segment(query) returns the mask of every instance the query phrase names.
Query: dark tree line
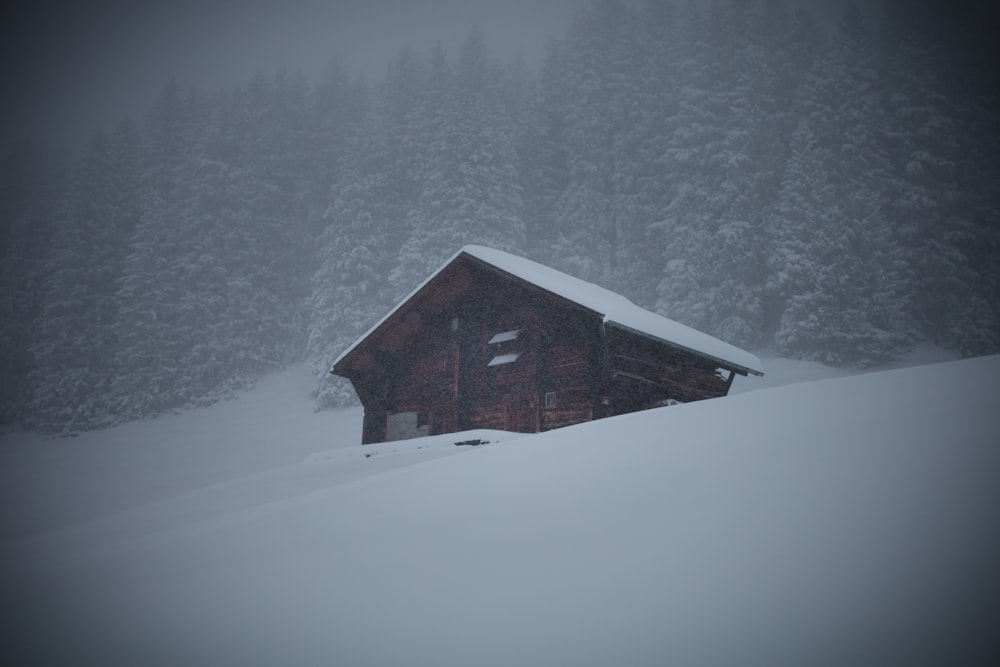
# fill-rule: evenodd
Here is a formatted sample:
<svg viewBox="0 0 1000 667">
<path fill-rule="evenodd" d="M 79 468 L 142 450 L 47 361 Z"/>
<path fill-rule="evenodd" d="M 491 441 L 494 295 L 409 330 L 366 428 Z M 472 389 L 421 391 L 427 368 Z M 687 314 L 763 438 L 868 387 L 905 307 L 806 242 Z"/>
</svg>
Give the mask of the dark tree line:
<svg viewBox="0 0 1000 667">
<path fill-rule="evenodd" d="M 345 404 L 354 395 L 326 374 L 330 361 L 466 242 L 483 244 L 523 254 L 624 294 L 641 305 L 745 347 L 836 364 L 868 365 L 891 359 L 924 339 L 968 355 L 1000 352 L 1000 93 L 988 28 L 997 11 L 973 4 L 890 2 L 872 26 L 850 5 L 833 31 L 821 30 L 809 15 L 774 0 L 631 4 L 601 0 L 580 13 L 537 67 L 494 59 L 475 29 L 456 54 L 400 49 L 379 82 L 354 79 L 335 63 L 319 83 L 282 71 L 209 95 L 168 84 L 140 128 L 126 120 L 109 133 L 97 131 L 76 159 L 36 144 L 11 145 L 0 166 L 0 319 L 0 422 L 57 432 L 94 428 L 217 400 L 270 371 L 305 358 L 315 371 L 318 405 Z"/>
</svg>

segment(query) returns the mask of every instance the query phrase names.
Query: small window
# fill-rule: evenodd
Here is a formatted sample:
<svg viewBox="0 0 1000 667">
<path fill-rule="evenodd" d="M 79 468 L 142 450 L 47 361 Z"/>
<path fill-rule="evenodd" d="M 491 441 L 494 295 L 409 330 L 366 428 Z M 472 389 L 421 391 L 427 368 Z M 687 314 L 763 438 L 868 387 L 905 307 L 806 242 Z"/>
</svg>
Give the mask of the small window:
<svg viewBox="0 0 1000 667">
<path fill-rule="evenodd" d="M 544 409 L 551 409 L 556 407 L 556 392 L 546 392 L 544 398 Z"/>
</svg>

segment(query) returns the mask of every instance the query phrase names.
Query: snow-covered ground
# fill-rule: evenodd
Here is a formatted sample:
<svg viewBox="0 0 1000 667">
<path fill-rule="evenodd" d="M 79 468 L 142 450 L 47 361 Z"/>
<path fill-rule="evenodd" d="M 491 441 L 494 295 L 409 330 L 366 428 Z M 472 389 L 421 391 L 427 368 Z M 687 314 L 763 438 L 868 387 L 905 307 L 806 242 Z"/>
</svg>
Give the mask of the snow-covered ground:
<svg viewBox="0 0 1000 667">
<path fill-rule="evenodd" d="M 238 399 L 214 407 L 54 441 L 20 433 L 0 437 L 0 582 L 4 664 L 253 665 L 645 665 L 994 664 L 983 651 L 997 647 L 990 619 L 997 617 L 1000 550 L 1000 356 L 853 375 L 848 371 L 765 357 L 765 378 L 738 378 L 731 397 L 619 417 L 533 436 L 478 431 L 459 438 L 490 443 L 456 448 L 454 435 L 360 448 L 361 410 L 314 413 L 308 399 L 308 373 L 300 367 L 272 376 Z M 947 356 L 925 347 L 900 365 L 946 360 Z"/>
</svg>

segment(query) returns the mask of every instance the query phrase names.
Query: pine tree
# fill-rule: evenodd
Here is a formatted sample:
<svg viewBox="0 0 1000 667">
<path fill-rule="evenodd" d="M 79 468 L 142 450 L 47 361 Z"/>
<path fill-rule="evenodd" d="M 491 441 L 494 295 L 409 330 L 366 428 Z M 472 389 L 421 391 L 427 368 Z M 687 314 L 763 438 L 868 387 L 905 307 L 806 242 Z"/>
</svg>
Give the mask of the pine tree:
<svg viewBox="0 0 1000 667">
<path fill-rule="evenodd" d="M 68 191 L 68 171 L 66 155 L 34 142 L 22 142 L 11 146 L 0 164 L 0 222 L 0 364 L 0 429 L 30 424 L 30 390 L 29 375 L 35 362 L 31 349 L 36 342 L 37 322 L 43 307 L 48 255 L 55 226 L 66 214 Z"/>
<path fill-rule="evenodd" d="M 347 173 L 355 177 L 341 188 L 340 194 L 328 213 L 330 225 L 319 240 L 319 267 L 313 277 L 313 288 L 309 303 L 311 317 L 307 346 L 308 355 L 316 382 L 314 393 L 320 408 L 348 404 L 355 399 L 347 381 L 329 377 L 329 369 L 333 359 L 355 341 L 388 310 L 386 277 L 395 257 L 388 252 L 384 230 L 389 219 L 378 197 L 386 188 L 380 173 L 364 175 Z"/>
<path fill-rule="evenodd" d="M 33 389 L 31 409 L 33 422 L 51 432 L 73 431 L 110 425 L 116 421 L 116 392 L 118 385 L 118 370 L 114 362 L 117 343 L 115 323 L 117 286 L 122 270 L 127 240 L 136 221 L 137 193 L 131 181 L 138 151 L 136 132 L 129 122 L 122 122 L 111 140 L 100 129 L 92 136 L 75 177 L 69 207 L 54 236 L 52 250 L 47 259 L 44 305 L 38 321 L 37 339 L 32 348 L 36 363 L 30 377 Z"/>
<path fill-rule="evenodd" d="M 393 265 L 398 248 L 391 226 L 400 214 L 392 202 L 391 166 L 385 163 L 387 122 L 384 117 L 372 113 L 359 122 L 348 138 L 336 197 L 323 218 L 327 226 L 317 241 L 317 267 L 313 275 L 307 309 L 310 314 L 306 347 L 308 360 L 315 380 L 314 395 L 320 407 L 342 406 L 354 402 L 355 396 L 347 381 L 329 376 L 330 365 L 336 356 L 363 334 L 391 306 L 387 276 Z"/>
<path fill-rule="evenodd" d="M 628 170 L 622 162 L 629 161 L 624 152 L 634 141 L 625 141 L 623 135 L 627 117 L 636 112 L 637 94 L 630 76 L 636 65 L 628 43 L 637 36 L 635 14 L 619 0 L 602 0 L 579 12 L 570 29 L 567 44 L 565 142 L 569 179 L 556 207 L 557 236 L 553 248 L 553 259 L 559 268 L 584 279 L 617 289 L 614 266 L 619 238 L 628 223 L 626 209 L 632 205 L 626 194 L 616 198 L 616 190 L 625 186 Z"/>
<path fill-rule="evenodd" d="M 565 75 L 565 49 L 561 42 L 550 40 L 546 47 L 546 51 L 537 80 L 529 80 L 526 84 L 524 121 L 514 129 L 517 133 L 516 143 L 523 205 L 527 253 L 543 262 L 548 260 L 549 251 L 556 237 L 557 204 L 568 183 L 568 169 L 564 138 L 569 104 L 563 82 Z"/>
<path fill-rule="evenodd" d="M 301 83 L 280 70 L 274 77 L 258 75 L 234 95 L 225 125 L 226 135 L 217 158 L 223 171 L 218 196 L 223 196 L 222 209 L 212 215 L 215 221 L 212 233 L 217 240 L 216 260 L 227 280 L 220 290 L 224 309 L 216 314 L 224 348 L 216 354 L 224 360 L 227 383 L 245 384 L 261 374 L 278 369 L 300 355 L 304 324 L 302 308 L 309 263 L 303 260 L 306 254 L 309 220 L 307 205 L 308 181 L 295 160 L 303 146 L 299 124 L 309 99 Z"/>
<path fill-rule="evenodd" d="M 140 219 L 131 236 L 118 296 L 118 334 L 120 345 L 116 366 L 122 370 L 119 379 L 119 416 L 123 419 L 147 417 L 182 405 L 190 398 L 181 380 L 183 354 L 190 341 L 180 332 L 181 322 L 188 314 L 192 296 L 186 289 L 181 266 L 185 235 L 193 231 L 182 224 L 187 200 L 185 191 L 191 179 L 202 175 L 193 170 L 194 128 L 198 126 L 196 112 L 201 100 L 190 94 L 185 101 L 178 83 L 169 82 L 150 112 L 146 127 L 141 210 Z M 200 237 L 194 236 L 190 241 L 196 244 Z"/>
<path fill-rule="evenodd" d="M 962 248 L 973 235 L 973 223 L 959 205 L 960 190 L 957 178 L 957 163 L 960 158 L 955 114 L 941 81 L 938 67 L 946 60 L 943 54 L 935 55 L 914 26 L 902 28 L 901 34 L 886 36 L 894 45 L 887 67 L 888 88 L 887 113 L 892 122 L 891 142 L 894 164 L 888 211 L 897 237 L 905 252 L 909 271 L 907 296 L 916 326 L 921 333 L 938 344 L 962 349 L 967 333 L 976 329 L 973 322 L 982 317 L 978 301 L 967 298 L 976 292 L 976 276 Z"/>
<path fill-rule="evenodd" d="M 797 105 L 800 120 L 792 139 L 791 156 L 782 184 L 772 230 L 775 247 L 770 263 L 773 277 L 768 290 L 784 304 L 775 340 L 783 353 L 838 364 L 870 365 L 894 357 L 907 342 L 904 293 L 906 273 L 899 246 L 891 232 L 883 205 L 889 181 L 889 164 L 885 144 L 886 121 L 882 115 L 874 56 L 859 11 L 849 8 L 835 37 L 834 47 L 820 54 L 805 82 Z"/>
<path fill-rule="evenodd" d="M 839 197 L 843 213 L 842 224 L 852 230 L 852 253 L 861 260 L 861 272 L 845 271 L 853 280 L 858 307 L 864 314 L 865 324 L 854 323 L 864 331 L 858 337 L 856 363 L 867 365 L 895 357 L 909 342 L 910 328 L 907 313 L 905 282 L 907 277 L 901 250 L 891 231 L 884 204 L 891 179 L 891 170 L 885 136 L 887 124 L 880 98 L 881 84 L 877 68 L 876 55 L 869 32 L 857 7 L 849 5 L 841 21 L 836 37 L 838 70 L 836 81 L 839 99 L 836 116 L 842 149 L 838 158 L 840 192 Z"/>
<path fill-rule="evenodd" d="M 103 391 L 109 423 L 120 421 L 119 413 L 124 400 L 122 378 L 135 370 L 120 366 L 123 333 L 120 320 L 120 291 L 133 233 L 141 220 L 144 192 L 141 177 L 142 144 L 138 130 L 131 118 L 126 118 L 117 125 L 110 138 L 110 172 L 109 217 L 104 221 L 107 237 L 109 270 L 100 291 L 107 296 L 103 301 L 102 326 L 104 339 L 101 363 L 105 376 Z"/>
<path fill-rule="evenodd" d="M 306 355 L 315 380 L 313 393 L 320 407 L 346 405 L 357 399 L 348 382 L 329 375 L 330 363 L 394 305 L 395 291 L 389 279 L 407 232 L 404 223 L 417 198 L 416 176 L 420 158 L 418 104 L 427 75 L 422 62 L 406 47 L 389 64 L 385 83 L 376 91 L 359 120 L 346 129 L 346 145 L 338 165 L 338 181 L 330 191 L 332 196 L 321 220 L 325 230 L 318 236 L 315 267 L 307 300 L 308 321 Z"/>
<path fill-rule="evenodd" d="M 966 261 L 967 271 L 947 277 L 943 307 L 948 313 L 928 313 L 936 322 L 944 344 L 965 355 L 989 354 L 1000 351 L 1000 220 L 1000 93 L 1000 77 L 994 64 L 1000 55 L 994 28 L 1000 15 L 996 4 L 959 1 L 950 5 L 947 14 L 924 2 L 908 10 L 919 9 L 915 17 L 927 44 L 933 45 L 935 61 L 947 63 L 946 95 L 951 104 L 958 158 L 955 162 L 955 180 L 959 187 L 954 207 L 946 217 L 948 260 L 960 265 Z"/>
<path fill-rule="evenodd" d="M 494 91 L 501 87 L 499 69 L 489 57 L 481 35 L 474 29 L 463 45 L 456 72 L 452 72 L 439 50 L 432 60 L 431 79 L 437 111 L 427 108 L 429 123 L 427 160 L 420 174 L 420 193 L 409 217 L 409 237 L 400 251 L 398 268 L 392 278 L 400 296 L 421 281 L 464 244 L 475 243 L 513 252 L 522 252 L 524 241 L 523 206 L 518 179 L 512 128 L 506 123 L 501 104 Z"/>
<path fill-rule="evenodd" d="M 805 256 L 801 250 L 787 246 L 795 243 L 795 227 L 801 223 L 812 227 L 820 223 L 809 218 L 830 207 L 831 198 L 824 160 L 832 159 L 829 145 L 817 146 L 818 138 L 830 139 L 832 132 L 822 106 L 831 102 L 823 96 L 829 87 L 824 35 L 810 14 L 799 8 L 789 21 L 784 38 L 772 49 L 773 57 L 779 61 L 776 70 L 776 98 L 786 110 L 780 113 L 780 138 L 774 152 L 782 156 L 776 167 L 776 190 L 773 202 L 760 212 L 763 217 L 761 232 L 766 277 L 764 281 L 762 299 L 762 339 L 773 342 L 777 331 L 784 326 L 781 322 L 788 295 L 803 287 L 806 274 L 799 271 L 788 272 L 786 262 L 798 263 Z"/>
<path fill-rule="evenodd" d="M 671 177 L 662 158 L 674 123 L 678 75 L 672 55 L 679 44 L 675 39 L 679 26 L 672 7 L 665 3 L 651 3 L 644 14 L 629 10 L 615 29 L 609 52 L 609 75 L 610 93 L 616 102 L 611 111 L 613 126 L 610 219 L 606 222 L 612 229 L 611 279 L 609 286 L 643 306 L 652 307 L 656 299 L 656 281 L 650 278 L 659 272 L 662 247 L 659 236 L 653 229 L 667 203 Z"/>
<path fill-rule="evenodd" d="M 688 6 L 680 19 L 685 27 L 678 45 L 677 65 L 681 74 L 672 133 L 662 156 L 664 167 L 673 176 L 666 203 L 655 226 L 662 239 L 662 277 L 657 286 L 656 311 L 691 326 L 712 332 L 712 322 L 716 318 L 718 301 L 710 294 L 723 270 L 712 258 L 712 239 L 719 230 L 719 222 L 728 206 L 729 198 L 722 185 L 727 167 L 736 156 L 727 153 L 728 94 L 723 85 L 725 78 L 713 49 L 712 26 L 697 6 Z"/>
</svg>

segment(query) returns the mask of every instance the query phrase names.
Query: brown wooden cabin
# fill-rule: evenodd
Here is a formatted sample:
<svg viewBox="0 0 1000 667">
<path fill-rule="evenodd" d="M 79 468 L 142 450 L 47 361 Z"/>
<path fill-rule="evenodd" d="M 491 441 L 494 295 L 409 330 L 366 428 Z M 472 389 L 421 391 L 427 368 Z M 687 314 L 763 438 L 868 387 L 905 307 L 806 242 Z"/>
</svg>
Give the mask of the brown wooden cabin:
<svg viewBox="0 0 1000 667">
<path fill-rule="evenodd" d="M 726 396 L 736 374 L 762 374 L 759 360 L 752 355 L 709 336 L 639 308 L 625 298 L 526 259 L 480 246 L 466 246 L 334 362 L 331 372 L 350 379 L 364 407 L 363 444 L 483 428 L 536 433 L 586 421 L 672 404 Z"/>
</svg>

